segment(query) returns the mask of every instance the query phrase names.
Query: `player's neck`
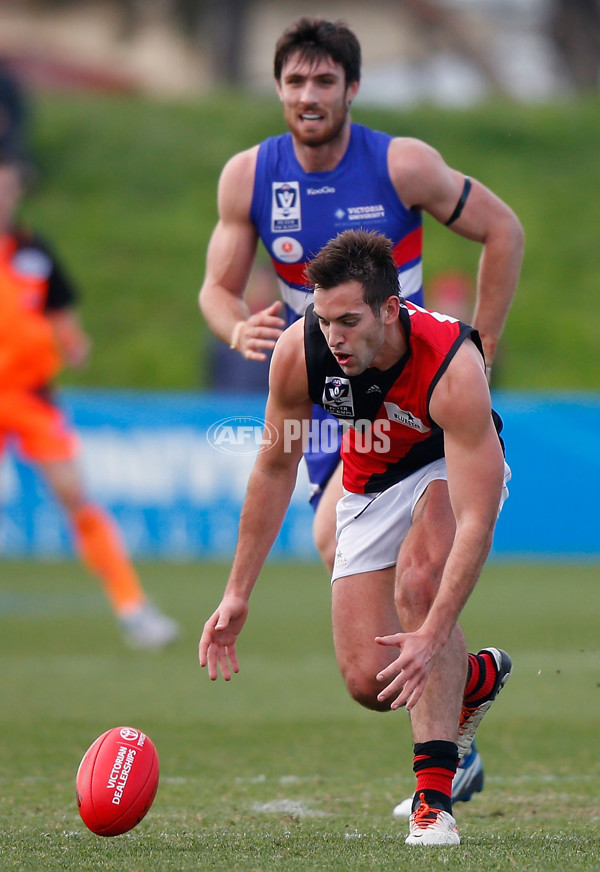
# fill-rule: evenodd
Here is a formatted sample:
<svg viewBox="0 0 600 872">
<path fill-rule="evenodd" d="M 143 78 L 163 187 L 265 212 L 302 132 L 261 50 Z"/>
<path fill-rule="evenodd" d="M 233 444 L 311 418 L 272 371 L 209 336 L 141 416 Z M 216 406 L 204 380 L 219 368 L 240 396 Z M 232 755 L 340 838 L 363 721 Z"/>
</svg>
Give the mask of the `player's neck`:
<svg viewBox="0 0 600 872">
<path fill-rule="evenodd" d="M 386 371 L 396 364 L 405 354 L 408 346 L 404 331 L 398 321 L 386 328 L 384 341 L 376 357 L 370 365 L 382 371 Z"/>
<path fill-rule="evenodd" d="M 336 138 L 326 143 L 316 146 L 308 145 L 293 139 L 295 156 L 304 172 L 326 172 L 334 170 L 338 165 L 346 153 L 350 140 L 351 128 L 349 122 L 342 127 Z"/>
</svg>

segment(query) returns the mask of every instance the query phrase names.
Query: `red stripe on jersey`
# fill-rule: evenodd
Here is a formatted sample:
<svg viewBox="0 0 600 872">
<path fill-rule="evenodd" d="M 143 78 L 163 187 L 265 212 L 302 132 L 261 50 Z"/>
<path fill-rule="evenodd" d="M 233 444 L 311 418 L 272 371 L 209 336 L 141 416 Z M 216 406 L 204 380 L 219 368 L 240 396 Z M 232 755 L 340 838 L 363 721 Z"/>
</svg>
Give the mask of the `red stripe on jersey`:
<svg viewBox="0 0 600 872">
<path fill-rule="evenodd" d="M 304 287 L 309 285 L 305 272 L 307 264 L 303 262 L 302 263 L 286 264 L 281 263 L 273 259 L 273 264 L 277 275 L 288 284 L 292 284 Z"/>
<path fill-rule="evenodd" d="M 423 227 L 419 226 L 400 241 L 393 249 L 393 254 L 396 265 L 400 267 L 423 256 L 422 255 Z"/>
<path fill-rule="evenodd" d="M 414 260 L 419 259 L 422 255 L 423 228 L 420 226 L 403 238 L 393 249 L 393 254 L 396 265 L 400 267 Z M 272 259 L 276 274 L 286 283 L 304 287 L 309 285 L 305 273 L 307 264 L 305 262 L 288 264 Z"/>
</svg>

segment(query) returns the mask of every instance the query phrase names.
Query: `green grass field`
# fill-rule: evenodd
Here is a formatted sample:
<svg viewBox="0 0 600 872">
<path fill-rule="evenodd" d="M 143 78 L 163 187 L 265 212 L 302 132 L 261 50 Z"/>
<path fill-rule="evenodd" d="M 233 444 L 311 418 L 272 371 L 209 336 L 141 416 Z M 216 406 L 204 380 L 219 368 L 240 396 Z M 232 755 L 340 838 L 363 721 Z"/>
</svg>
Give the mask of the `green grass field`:
<svg viewBox="0 0 600 872">
<path fill-rule="evenodd" d="M 269 564 L 255 592 L 250 616 L 239 646 L 242 672 L 229 684 L 210 682 L 197 663 L 197 643 L 202 625 L 218 601 L 228 568 L 211 564 L 140 564 L 145 583 L 157 602 L 181 620 L 186 634 L 171 650 L 150 655 L 124 649 L 102 596 L 76 563 L 4 562 L 0 584 L 0 869 L 27 872 L 113 870 L 117 872 L 212 870 L 255 872 L 382 870 L 541 870 L 598 870 L 600 862 L 600 812 L 598 734 L 600 723 L 600 656 L 597 625 L 598 565 L 489 564 L 466 610 L 463 621 L 472 650 L 494 643 L 509 650 L 515 662 L 514 676 L 483 724 L 478 741 L 486 769 L 486 789 L 470 803 L 455 807 L 463 842 L 459 848 L 411 849 L 404 846 L 405 825 L 390 818 L 393 805 L 413 790 L 411 744 L 406 714 L 367 713 L 348 698 L 335 665 L 329 633 L 329 585 L 319 565 Z M 93 836 L 82 823 L 75 804 L 74 781 L 79 760 L 92 740 L 110 726 L 134 725 L 152 736 L 161 757 L 161 783 L 153 808 L 136 830 L 111 840 Z"/>
<path fill-rule="evenodd" d="M 95 343 L 90 364 L 83 372 L 66 374 L 65 381 L 82 386 L 194 389 L 207 385 L 208 332 L 197 305 L 197 293 L 203 278 L 206 246 L 216 219 L 216 191 L 219 172 L 230 155 L 284 129 L 277 97 L 252 98 L 244 94 L 220 94 L 180 103 L 135 98 L 80 95 L 39 95 L 36 101 L 33 132 L 40 179 L 24 208 L 24 217 L 52 239 L 82 291 L 82 317 Z M 376 109 L 362 105 L 359 97 L 353 109 L 354 120 L 394 134 L 420 137 L 439 149 L 449 164 L 480 179 L 516 209 L 526 231 L 526 250 L 519 290 L 504 334 L 502 356 L 494 370 L 498 387 L 514 389 L 599 389 L 598 347 L 600 248 L 597 241 L 597 191 L 600 186 L 600 150 L 599 99 L 594 98 L 525 106 L 510 102 L 493 102 L 458 112 L 423 105 L 410 110 Z M 425 287 L 439 272 L 460 271 L 475 276 L 480 248 L 426 217 L 424 256 Z"/>
</svg>

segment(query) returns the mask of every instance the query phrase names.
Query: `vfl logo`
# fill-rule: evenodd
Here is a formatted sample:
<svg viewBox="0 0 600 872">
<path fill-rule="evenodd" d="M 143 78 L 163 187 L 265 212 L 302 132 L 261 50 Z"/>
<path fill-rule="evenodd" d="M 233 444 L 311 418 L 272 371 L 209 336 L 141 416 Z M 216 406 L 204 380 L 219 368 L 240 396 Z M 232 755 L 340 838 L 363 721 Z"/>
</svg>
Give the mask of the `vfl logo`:
<svg viewBox="0 0 600 872">
<path fill-rule="evenodd" d="M 288 183 L 284 183 L 284 184 L 275 189 L 275 195 L 280 210 L 283 215 L 287 217 L 292 211 L 297 201 L 298 195 L 298 191 Z"/>
<path fill-rule="evenodd" d="M 294 181 L 290 182 L 272 182 L 272 191 L 271 230 L 276 233 L 285 232 L 296 232 L 301 230 L 301 215 L 299 182 Z"/>
<path fill-rule="evenodd" d="M 336 417 L 354 418 L 354 410 L 352 390 L 349 379 L 336 376 L 331 377 L 326 377 L 323 393 L 322 402 L 325 409 Z"/>
<path fill-rule="evenodd" d="M 425 425 L 419 418 L 415 416 L 409 411 L 402 410 L 399 406 L 390 402 L 384 402 L 388 418 L 390 420 L 416 430 L 422 433 L 429 432 L 431 428 Z"/>
</svg>

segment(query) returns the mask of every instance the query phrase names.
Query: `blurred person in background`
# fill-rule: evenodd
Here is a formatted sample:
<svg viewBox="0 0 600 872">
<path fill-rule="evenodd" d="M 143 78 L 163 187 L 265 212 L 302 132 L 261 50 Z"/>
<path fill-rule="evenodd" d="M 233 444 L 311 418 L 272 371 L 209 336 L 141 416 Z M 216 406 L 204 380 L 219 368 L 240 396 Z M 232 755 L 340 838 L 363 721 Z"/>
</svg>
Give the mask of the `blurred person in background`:
<svg viewBox="0 0 600 872">
<path fill-rule="evenodd" d="M 67 514 L 78 553 L 88 569 L 98 576 L 127 643 L 136 648 L 159 648 L 174 641 L 180 631 L 176 622 L 161 613 L 147 598 L 113 520 L 104 510 L 92 502 L 86 492 L 78 466 L 78 440 L 54 398 L 52 382 L 62 366 L 80 367 L 87 361 L 91 343 L 81 326 L 75 307 L 78 295 L 51 250 L 43 240 L 16 222 L 16 214 L 25 190 L 27 168 L 15 154 L 0 154 L 0 454 L 13 445 L 24 459 L 37 467 Z"/>
<path fill-rule="evenodd" d="M 233 156 L 222 170 L 218 190 L 218 221 L 208 246 L 205 276 L 200 293 L 200 308 L 212 331 L 245 359 L 261 361 L 271 351 L 283 329 L 303 314 L 313 295 L 305 277 L 305 266 L 329 240 L 348 228 L 374 230 L 391 238 L 402 297 L 419 305 L 424 305 L 422 274 L 422 214 L 424 210 L 455 232 L 482 245 L 472 323 L 481 337 L 489 379 L 497 347 L 517 285 L 523 250 L 523 230 L 513 211 L 483 184 L 448 166 L 439 153 L 427 143 L 410 137 L 394 137 L 352 122 L 350 108 L 360 86 L 361 47 L 354 33 L 342 22 L 302 18 L 284 31 L 275 48 L 274 78 L 288 131 Z M 340 456 L 315 449 L 305 454 L 311 486 L 311 503 L 315 509 L 314 540 L 322 560 L 331 573 L 335 554 L 335 507 L 342 494 Z M 283 299 L 252 315 L 243 297 L 260 238 L 272 260 Z M 467 800 L 484 785 L 480 755 L 473 749 L 458 769 L 452 798 Z M 410 814 L 410 801 L 395 807 L 396 815 Z M 316 406 L 315 421 L 327 416 Z"/>
</svg>

